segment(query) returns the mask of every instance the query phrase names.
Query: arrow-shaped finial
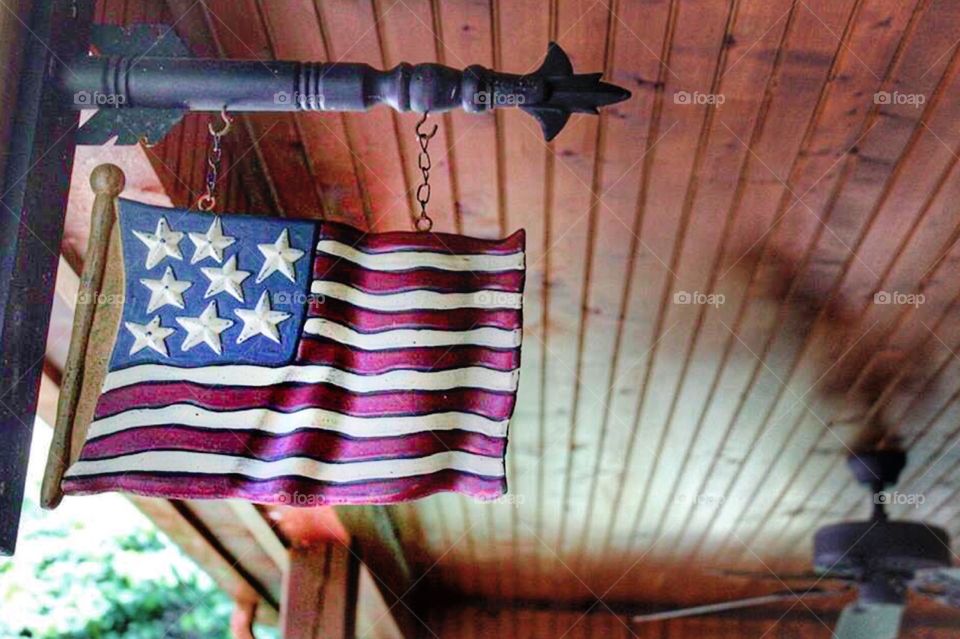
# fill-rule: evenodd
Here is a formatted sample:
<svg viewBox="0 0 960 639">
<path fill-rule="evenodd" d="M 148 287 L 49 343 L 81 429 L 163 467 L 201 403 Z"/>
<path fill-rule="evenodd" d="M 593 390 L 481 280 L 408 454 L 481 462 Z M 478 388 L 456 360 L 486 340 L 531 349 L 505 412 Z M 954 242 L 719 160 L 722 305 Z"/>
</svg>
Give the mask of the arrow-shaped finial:
<svg viewBox="0 0 960 639">
<path fill-rule="evenodd" d="M 546 139 L 551 141 L 562 129 L 572 113 L 598 114 L 598 108 L 628 99 L 631 95 L 630 91 L 615 85 L 600 81 L 603 73 L 575 74 L 570 59 L 562 48 L 556 42 L 550 42 L 545 60 L 539 69 L 528 76 L 542 81 L 544 85 L 544 96 L 541 102 L 521 106 L 522 110 L 533 116 L 540 124 Z"/>
</svg>

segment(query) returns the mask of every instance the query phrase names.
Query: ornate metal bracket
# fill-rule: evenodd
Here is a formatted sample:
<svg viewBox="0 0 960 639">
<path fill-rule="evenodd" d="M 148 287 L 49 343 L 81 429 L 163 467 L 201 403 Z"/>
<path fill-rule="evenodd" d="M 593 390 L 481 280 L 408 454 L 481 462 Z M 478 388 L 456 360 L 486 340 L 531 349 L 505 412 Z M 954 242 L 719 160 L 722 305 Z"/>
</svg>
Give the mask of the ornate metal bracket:
<svg viewBox="0 0 960 639">
<path fill-rule="evenodd" d="M 89 56 L 58 68 L 57 83 L 77 108 L 98 108 L 100 112 L 80 129 L 78 144 L 102 144 L 116 136 L 119 144 L 133 144 L 144 134 L 155 142 L 188 111 L 338 111 L 363 111 L 382 103 L 399 111 L 438 112 L 460 108 L 475 114 L 496 108 L 518 107 L 538 120 L 547 141 L 556 137 L 572 113 L 598 114 L 598 108 L 627 99 L 632 94 L 623 88 L 600 81 L 602 73 L 575 74 L 568 56 L 558 44 L 551 43 L 541 68 L 530 74 L 520 75 L 498 72 L 476 65 L 459 70 L 433 63 L 412 65 L 404 62 L 385 72 L 360 63 L 317 63 L 290 61 L 258 61 L 187 58 L 185 49 L 170 29 L 155 25 L 139 25 L 125 29 L 100 26 L 94 32 L 95 48 L 100 55 Z"/>
</svg>

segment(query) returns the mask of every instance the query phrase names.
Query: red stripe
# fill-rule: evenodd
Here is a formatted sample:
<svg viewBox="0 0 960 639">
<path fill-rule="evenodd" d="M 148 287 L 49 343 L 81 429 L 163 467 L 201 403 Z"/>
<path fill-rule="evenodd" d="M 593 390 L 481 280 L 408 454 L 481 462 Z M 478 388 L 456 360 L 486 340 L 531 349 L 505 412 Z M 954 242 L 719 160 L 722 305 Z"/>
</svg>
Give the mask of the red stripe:
<svg viewBox="0 0 960 639">
<path fill-rule="evenodd" d="M 320 253 L 315 259 L 313 275 L 315 279 L 338 282 L 375 294 L 394 293 L 422 289 L 444 292 L 467 292 L 488 289 L 510 292 L 521 292 L 524 284 L 524 272 L 520 270 L 497 272 L 448 271 L 444 270 L 424 268 L 401 271 L 384 271 L 367 269 L 343 258 Z"/>
<path fill-rule="evenodd" d="M 483 390 L 458 388 L 446 391 L 401 391 L 360 394 L 346 391 L 338 387 L 324 384 L 296 385 L 281 385 L 270 387 L 211 387 L 189 382 L 134 384 L 101 394 L 97 405 L 95 418 L 99 419 L 133 408 L 162 407 L 178 403 L 189 403 L 209 410 L 230 411 L 260 408 L 292 411 L 309 408 L 319 408 L 356 416 L 387 416 L 416 415 L 452 411 L 470 412 L 498 420 L 508 419 L 513 409 L 515 394 L 501 394 Z"/>
<path fill-rule="evenodd" d="M 307 310 L 308 317 L 319 317 L 328 319 L 358 331 L 367 333 L 401 328 L 464 331 L 486 326 L 514 330 L 522 327 L 522 315 L 519 310 L 499 309 L 486 310 L 473 308 L 460 308 L 449 310 L 418 310 L 398 312 L 384 312 L 365 309 L 331 297 L 325 297 L 321 299 L 311 298 Z"/>
<path fill-rule="evenodd" d="M 297 362 L 326 365 L 361 374 L 376 374 L 399 369 L 408 369 L 424 371 L 434 371 L 473 366 L 480 366 L 503 371 L 512 371 L 520 366 L 520 349 L 498 350 L 474 346 L 408 348 L 392 350 L 367 351 L 351 348 L 325 338 L 302 338 L 298 347 Z"/>
<path fill-rule="evenodd" d="M 175 499 L 213 499 L 236 498 L 262 503 L 309 507 L 326 504 L 386 504 L 421 498 L 441 491 L 453 491 L 481 499 L 494 499 L 506 493 L 506 478 L 486 478 L 446 469 L 432 475 L 346 484 L 328 484 L 296 477 L 284 477 L 258 482 L 239 476 L 127 473 L 112 475 L 65 479 L 61 485 L 65 493 L 79 495 L 120 490 L 145 496 Z"/>
<path fill-rule="evenodd" d="M 408 250 L 415 250 L 435 252 L 447 254 L 506 254 L 524 251 L 525 235 L 523 230 L 517 231 L 507 238 L 500 240 L 480 239 L 445 233 L 397 232 L 388 232 L 369 234 L 351 227 L 333 222 L 320 222 L 320 239 L 333 239 L 344 243 L 364 252 L 379 253 Z"/>
<path fill-rule="evenodd" d="M 506 440 L 464 431 L 433 431 L 393 437 L 349 438 L 330 431 L 309 429 L 283 435 L 271 435 L 261 431 L 239 430 L 216 430 L 187 427 L 171 424 L 131 429 L 88 441 L 83 448 L 80 459 L 88 460 L 160 449 L 226 454 L 270 461 L 297 456 L 303 456 L 326 462 L 342 462 L 419 457 L 450 451 L 461 451 L 493 457 L 504 456 Z"/>
</svg>

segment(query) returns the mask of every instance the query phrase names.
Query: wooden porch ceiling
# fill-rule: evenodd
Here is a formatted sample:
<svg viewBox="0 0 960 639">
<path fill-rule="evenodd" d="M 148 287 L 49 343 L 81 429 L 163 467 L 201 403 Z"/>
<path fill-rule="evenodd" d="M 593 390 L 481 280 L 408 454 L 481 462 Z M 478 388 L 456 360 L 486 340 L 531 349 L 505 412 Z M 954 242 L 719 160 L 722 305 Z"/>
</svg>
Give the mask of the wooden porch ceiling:
<svg viewBox="0 0 960 639">
<path fill-rule="evenodd" d="M 899 492 L 924 495 L 920 507 L 894 507 L 897 516 L 935 522 L 958 536 L 960 327 L 957 313 L 960 212 L 957 207 L 960 98 L 960 6 L 948 0 L 678 0 L 627 1 L 227 0 L 148 2 L 105 0 L 98 14 L 101 22 L 166 21 L 200 54 L 251 59 L 352 60 L 386 68 L 403 61 L 489 66 L 514 73 L 537 67 L 551 39 L 567 49 L 577 70 L 604 70 L 607 79 L 633 91 L 633 98 L 594 117 L 574 117 L 554 143 L 545 144 L 534 121 L 513 109 L 482 116 L 453 113 L 437 117 L 431 210 L 437 229 L 493 238 L 526 227 L 528 266 L 521 387 L 508 456 L 511 495 L 489 505 L 447 495 L 392 509 L 407 555 L 425 571 L 424 583 L 437 591 L 492 598 L 696 602 L 758 589 L 758 584 L 710 575 L 716 567 L 792 570 L 808 567 L 811 534 L 822 524 L 867 513 L 867 498 L 843 467 L 850 446 L 900 439 L 912 452 Z M 413 116 L 375 109 L 367 114 L 252 114 L 232 148 L 247 175 L 230 202 L 294 217 L 326 217 L 373 230 L 409 229 L 417 174 Z M 197 171 L 204 147 L 202 121 L 193 116 L 177 129 L 180 158 L 155 157 L 157 171 L 171 183 Z"/>
</svg>

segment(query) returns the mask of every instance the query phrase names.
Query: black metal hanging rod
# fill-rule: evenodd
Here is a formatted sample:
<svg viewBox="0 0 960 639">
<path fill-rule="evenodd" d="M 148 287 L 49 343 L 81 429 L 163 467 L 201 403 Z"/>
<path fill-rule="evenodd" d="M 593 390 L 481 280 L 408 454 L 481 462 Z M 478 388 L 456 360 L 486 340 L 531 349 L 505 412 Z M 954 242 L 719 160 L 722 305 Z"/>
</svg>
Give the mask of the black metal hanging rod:
<svg viewBox="0 0 960 639">
<path fill-rule="evenodd" d="M 357 62 L 318 63 L 291 61 L 260 61 L 188 58 L 178 42 L 169 42 L 169 28 L 158 37 L 167 37 L 166 46 L 152 45 L 146 56 L 133 55 L 131 50 L 144 49 L 158 26 L 142 25 L 122 31 L 104 27 L 94 34 L 99 55 L 88 56 L 61 67 L 57 80 L 76 107 L 131 113 L 119 123 L 115 114 L 106 128 L 103 121 L 88 143 L 103 143 L 108 133 L 132 144 L 137 126 L 130 110 L 137 110 L 138 118 L 150 120 L 149 109 L 166 115 L 166 130 L 186 111 L 363 111 L 382 103 L 399 111 L 440 112 L 459 108 L 475 114 L 496 108 L 518 107 L 537 119 L 547 140 L 556 136 L 573 113 L 598 114 L 598 108 L 627 99 L 631 92 L 601 80 L 602 73 L 575 74 L 569 58 L 560 46 L 551 42 L 544 63 L 533 73 L 521 75 L 497 72 L 475 64 L 461 70 L 433 63 L 415 64 L 402 63 L 385 72 Z M 157 139 L 155 120 L 152 140 Z"/>
</svg>

